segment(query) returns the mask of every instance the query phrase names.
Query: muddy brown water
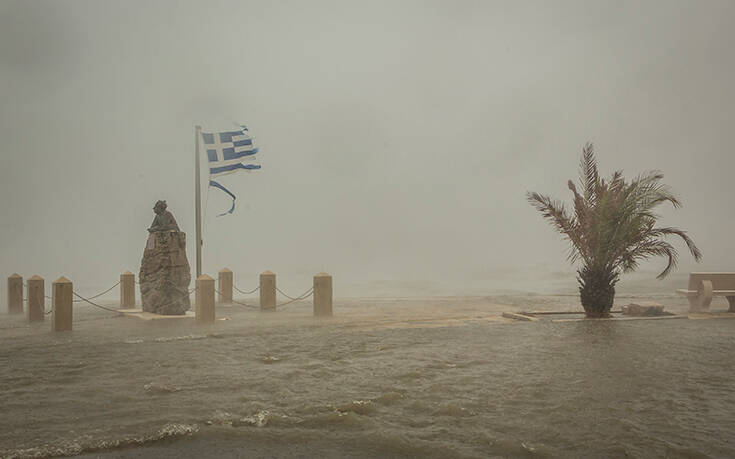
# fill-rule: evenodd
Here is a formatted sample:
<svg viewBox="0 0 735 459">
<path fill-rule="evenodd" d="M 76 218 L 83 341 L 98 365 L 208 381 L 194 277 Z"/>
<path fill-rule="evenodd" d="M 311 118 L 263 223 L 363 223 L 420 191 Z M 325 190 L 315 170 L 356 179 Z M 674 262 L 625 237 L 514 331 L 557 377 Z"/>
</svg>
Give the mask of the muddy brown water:
<svg viewBox="0 0 735 459">
<path fill-rule="evenodd" d="M 71 455 L 86 457 L 693 457 L 735 457 L 735 320 L 592 321 L 519 323 L 500 319 L 501 311 L 546 310 L 577 307 L 574 296 L 509 295 L 496 297 L 401 299 L 344 299 L 336 301 L 334 319 L 313 320 L 308 302 L 297 303 L 275 313 L 262 313 L 241 306 L 219 307 L 217 324 L 203 327 L 189 323 L 145 323 L 76 304 L 74 332 L 50 334 L 50 322 L 29 327 L 20 316 L 0 315 L 0 457 L 43 457 Z M 668 310 L 685 310 L 680 298 L 664 298 Z"/>
</svg>

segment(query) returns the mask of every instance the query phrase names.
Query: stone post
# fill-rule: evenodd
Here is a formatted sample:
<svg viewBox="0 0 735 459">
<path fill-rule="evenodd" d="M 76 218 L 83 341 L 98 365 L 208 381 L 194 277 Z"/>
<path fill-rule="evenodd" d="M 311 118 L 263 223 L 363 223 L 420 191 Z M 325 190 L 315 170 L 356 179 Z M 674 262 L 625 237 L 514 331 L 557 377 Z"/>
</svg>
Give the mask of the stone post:
<svg viewBox="0 0 735 459">
<path fill-rule="evenodd" d="M 260 274 L 260 307 L 261 311 L 273 311 L 276 307 L 276 275 L 270 271 L 266 271 Z"/>
<path fill-rule="evenodd" d="M 136 304 L 135 293 L 135 276 L 131 271 L 126 271 L 120 275 L 120 309 L 134 309 Z"/>
<path fill-rule="evenodd" d="M 62 276 L 52 283 L 52 332 L 72 330 L 72 321 L 73 317 L 72 304 L 72 297 L 73 285 L 71 281 Z"/>
<path fill-rule="evenodd" d="M 44 279 L 37 275 L 33 275 L 27 282 L 27 292 L 28 297 L 27 302 L 28 311 L 27 316 L 29 322 L 33 322 L 44 321 L 45 317 L 45 293 Z"/>
<path fill-rule="evenodd" d="M 195 308 L 196 322 L 201 324 L 208 323 L 213 323 L 215 320 L 215 312 L 214 279 L 204 273 L 196 279 L 196 281 Z"/>
<path fill-rule="evenodd" d="M 7 278 L 7 310 L 9 314 L 19 314 L 23 312 L 23 278 L 16 273 L 15 273 Z"/>
<path fill-rule="evenodd" d="M 224 268 L 218 272 L 218 299 L 219 303 L 225 303 L 229 304 L 232 303 L 233 297 L 233 275 L 232 271 L 227 268 Z"/>
<path fill-rule="evenodd" d="M 333 297 L 332 282 L 332 276 L 323 272 L 321 272 L 313 277 L 313 316 L 332 316 L 333 313 L 332 308 Z"/>
</svg>

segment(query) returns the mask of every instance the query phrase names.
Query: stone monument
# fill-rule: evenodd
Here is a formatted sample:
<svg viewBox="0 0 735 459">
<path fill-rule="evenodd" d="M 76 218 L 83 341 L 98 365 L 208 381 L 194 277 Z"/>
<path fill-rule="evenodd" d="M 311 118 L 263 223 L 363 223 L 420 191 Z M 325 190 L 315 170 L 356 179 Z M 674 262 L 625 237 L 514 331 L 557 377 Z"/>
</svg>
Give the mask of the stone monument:
<svg viewBox="0 0 735 459">
<path fill-rule="evenodd" d="M 165 201 L 157 201 L 153 209 L 156 215 L 150 228 L 147 242 L 143 255 L 139 276 L 140 287 L 143 311 L 165 315 L 183 315 L 190 309 L 189 286 L 191 279 L 190 268 L 186 254 L 186 234 L 180 230 L 171 212 L 167 211 L 167 205 Z"/>
</svg>

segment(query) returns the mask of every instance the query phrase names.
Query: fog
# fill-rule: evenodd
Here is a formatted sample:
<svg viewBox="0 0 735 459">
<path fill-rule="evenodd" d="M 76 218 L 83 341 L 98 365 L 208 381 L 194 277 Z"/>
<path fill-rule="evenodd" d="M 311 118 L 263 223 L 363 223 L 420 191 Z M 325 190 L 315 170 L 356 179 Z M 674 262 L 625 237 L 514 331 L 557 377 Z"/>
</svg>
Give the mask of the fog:
<svg viewBox="0 0 735 459">
<path fill-rule="evenodd" d="M 203 186 L 204 229 L 203 270 L 213 275 L 225 265 L 236 273 L 236 286 L 252 287 L 259 272 L 270 268 L 293 293 L 308 286 L 312 274 L 323 270 L 335 276 L 335 296 L 367 294 L 384 280 L 404 284 L 403 293 L 478 293 L 517 284 L 533 291 L 539 277 L 568 272 L 573 286 L 573 269 L 565 260 L 567 245 L 524 199 L 528 189 L 568 200 L 567 179 L 576 178 L 581 146 L 594 141 L 602 173 L 622 169 L 627 177 L 658 168 L 684 203 L 682 210 L 662 209 L 662 223 L 689 230 L 705 256 L 698 267 L 680 244 L 680 272 L 732 270 L 734 213 L 731 175 L 735 167 L 730 135 L 735 121 L 734 2 L 378 2 L 216 2 L 0 1 L 0 248 L 3 276 L 40 274 L 49 281 L 63 274 L 87 290 L 112 285 L 123 270 L 138 271 L 156 199 L 165 199 L 188 238 L 189 262 L 194 266 L 194 125 L 217 131 L 245 122 L 257 140 L 262 170 L 223 177 L 222 182 L 239 197 L 233 216 L 215 217 L 230 207 L 222 192 Z M 666 262 L 660 258 L 641 267 L 651 281 Z"/>
</svg>

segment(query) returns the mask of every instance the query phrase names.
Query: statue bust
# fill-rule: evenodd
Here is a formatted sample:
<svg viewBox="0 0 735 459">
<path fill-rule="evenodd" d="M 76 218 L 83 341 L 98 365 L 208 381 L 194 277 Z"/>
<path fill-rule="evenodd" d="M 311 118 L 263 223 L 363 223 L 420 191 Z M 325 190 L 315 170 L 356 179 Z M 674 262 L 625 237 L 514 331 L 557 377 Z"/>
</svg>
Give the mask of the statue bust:
<svg viewBox="0 0 735 459">
<path fill-rule="evenodd" d="M 164 201 L 158 200 L 153 209 L 156 215 L 150 228 L 148 228 L 149 233 L 174 231 L 179 232 L 180 230 L 174 217 L 171 212 L 167 211 L 167 205 L 165 199 Z"/>
</svg>

